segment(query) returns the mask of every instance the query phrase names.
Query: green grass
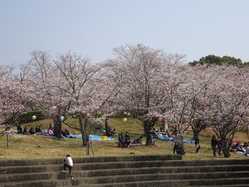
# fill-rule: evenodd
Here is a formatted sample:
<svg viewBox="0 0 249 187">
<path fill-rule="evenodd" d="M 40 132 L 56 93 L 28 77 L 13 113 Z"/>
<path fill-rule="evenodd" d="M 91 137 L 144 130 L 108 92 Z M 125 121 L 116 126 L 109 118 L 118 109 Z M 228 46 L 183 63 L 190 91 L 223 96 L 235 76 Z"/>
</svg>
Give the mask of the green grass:
<svg viewBox="0 0 249 187">
<path fill-rule="evenodd" d="M 28 128 L 28 129 L 32 127 L 34 128 L 34 127 L 38 126 L 42 128 L 43 129 L 48 129 L 49 127 L 52 123 L 52 119 L 44 119 L 46 120 L 33 121 L 35 122 L 23 124 L 22 127 L 24 127 L 24 126 Z M 71 118 L 70 118 L 65 121 L 65 122 L 71 126 L 72 127 L 74 127 L 72 128 L 71 128 L 64 124 L 62 125 L 63 129 L 66 128 L 72 133 L 79 133 L 79 131 L 75 129 L 73 128 L 78 128 L 79 129 L 80 127 L 77 119 Z"/>
<path fill-rule="evenodd" d="M 81 139 L 66 139 L 58 140 L 41 136 L 31 135 L 16 135 L 10 137 L 9 148 L 6 148 L 6 136 L 0 136 L 0 159 L 29 159 L 52 158 L 61 158 L 65 156 L 65 154 L 69 153 L 75 157 L 87 157 L 86 152 L 86 148 L 82 146 Z M 173 146 L 172 142 L 166 142 L 157 140 L 155 146 L 140 146 L 128 148 L 119 148 L 117 145 L 117 140 L 112 141 L 93 142 L 93 150 L 95 156 L 108 156 L 143 155 L 159 155 L 172 154 Z M 185 145 L 186 154 L 182 159 L 189 160 L 214 159 L 224 159 L 221 157 L 213 158 L 211 149 L 210 144 L 211 134 L 209 130 L 205 130 L 201 135 L 200 139 L 201 145 L 200 153 L 196 154 L 194 145 Z M 117 132 L 127 131 L 135 137 L 139 134 L 143 134 L 143 127 L 142 123 L 138 120 L 130 118 L 124 123 L 123 119 L 115 118 L 111 119 L 109 125 L 113 128 L 115 128 Z M 44 128 L 47 128 L 51 122 L 51 120 L 44 120 L 25 125 L 29 126 L 40 125 Z M 240 142 L 248 141 L 248 137 L 247 134 L 241 132 L 236 134 L 236 139 L 242 140 Z M 236 154 L 232 154 L 231 159 L 246 159 L 246 157 Z M 78 126 L 77 121 L 71 120 L 71 125 Z M 189 132 L 185 134 L 185 138 L 191 138 L 191 133 Z"/>
<path fill-rule="evenodd" d="M 117 133 L 124 132 L 128 132 L 131 134 L 135 134 L 139 135 L 143 134 L 143 125 L 141 121 L 137 119 L 129 118 L 127 118 L 127 121 L 123 121 L 123 118 L 113 118 L 108 121 L 108 123 L 109 127 L 114 128 L 115 128 Z M 79 131 L 75 129 L 79 129 L 80 127 L 78 120 L 74 118 L 68 118 L 65 122 L 67 123 L 62 125 L 63 128 L 67 128 L 71 133 L 79 133 Z M 23 126 L 26 126 L 29 130 L 29 128 L 39 126 L 43 129 L 47 129 L 52 122 L 52 120 L 50 119 L 44 119 L 46 120 L 35 121 L 35 122 L 23 124 Z M 69 127 L 65 124 L 69 124 L 72 128 Z"/>
<path fill-rule="evenodd" d="M 118 133 L 122 132 L 126 132 L 126 131 L 130 133 L 131 134 L 135 134 L 139 135 L 143 134 L 144 130 L 143 129 L 143 125 L 141 121 L 137 119 L 129 118 L 127 118 L 127 121 L 124 121 L 123 118 L 113 118 L 109 120 L 109 125 L 111 128 L 115 128 Z"/>
</svg>

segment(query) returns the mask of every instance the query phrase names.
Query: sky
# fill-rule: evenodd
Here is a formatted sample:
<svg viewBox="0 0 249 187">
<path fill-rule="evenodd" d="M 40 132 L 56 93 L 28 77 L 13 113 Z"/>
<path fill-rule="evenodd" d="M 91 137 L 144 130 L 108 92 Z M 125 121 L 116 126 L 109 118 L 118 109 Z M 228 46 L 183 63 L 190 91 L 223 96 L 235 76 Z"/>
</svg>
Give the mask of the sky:
<svg viewBox="0 0 249 187">
<path fill-rule="evenodd" d="M 186 55 L 186 61 L 196 60 L 209 54 L 234 56 L 240 58 L 244 61 L 249 61 L 249 13 L 248 9 L 249 5 L 249 0 L 132 0 L 19 0 L 0 0 L 0 64 L 6 64 L 16 66 L 29 62 L 31 52 L 37 50 L 46 51 L 55 56 L 71 51 L 87 57 L 96 62 L 105 60 L 112 57 L 113 53 L 113 48 L 128 44 L 130 45 L 143 44 L 152 48 L 161 49 L 170 54 L 175 53 Z"/>
</svg>

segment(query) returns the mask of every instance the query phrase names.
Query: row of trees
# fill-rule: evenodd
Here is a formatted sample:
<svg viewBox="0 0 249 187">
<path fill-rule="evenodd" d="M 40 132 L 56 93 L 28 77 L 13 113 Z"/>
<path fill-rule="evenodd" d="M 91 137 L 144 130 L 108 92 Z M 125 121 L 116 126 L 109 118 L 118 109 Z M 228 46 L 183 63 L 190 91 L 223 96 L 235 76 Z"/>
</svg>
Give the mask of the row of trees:
<svg viewBox="0 0 249 187">
<path fill-rule="evenodd" d="M 179 133 L 184 133 L 190 126 L 197 137 L 201 130 L 207 127 L 212 127 L 217 136 L 225 142 L 228 151 L 231 139 L 240 126 L 247 124 L 249 101 L 249 74 L 247 66 L 238 66 L 233 62 L 225 63 L 218 64 L 197 62 L 190 64 L 184 63 L 184 56 L 176 54 L 166 54 L 162 51 L 154 49 L 141 45 L 135 46 L 124 46 L 114 50 L 114 57 L 102 63 L 94 64 L 88 59 L 72 53 L 68 53 L 55 58 L 42 51 L 36 51 L 31 54 L 30 62 L 24 65 L 18 72 L 6 66 L 0 66 L 0 117 L 1 123 L 15 124 L 21 113 L 38 109 L 52 114 L 58 138 L 60 137 L 61 121 L 60 116 L 70 114 L 78 117 L 82 134 L 83 145 L 87 144 L 87 127 L 89 116 L 94 116 L 99 113 L 109 114 L 113 112 L 128 111 L 135 117 L 143 118 L 145 127 L 145 133 L 149 132 L 157 118 L 162 118 L 169 124 L 174 125 Z"/>
</svg>

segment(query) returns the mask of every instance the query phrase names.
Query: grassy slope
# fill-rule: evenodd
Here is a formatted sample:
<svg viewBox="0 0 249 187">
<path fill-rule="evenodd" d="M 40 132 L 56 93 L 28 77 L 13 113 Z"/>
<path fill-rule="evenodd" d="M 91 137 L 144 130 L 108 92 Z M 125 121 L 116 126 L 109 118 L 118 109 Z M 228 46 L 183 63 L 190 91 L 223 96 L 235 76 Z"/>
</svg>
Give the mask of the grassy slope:
<svg viewBox="0 0 249 187">
<path fill-rule="evenodd" d="M 114 118 L 110 120 L 109 121 L 109 125 L 111 128 L 115 128 L 118 133 L 122 132 L 126 132 L 126 131 L 130 133 L 131 134 L 136 134 L 138 135 L 143 134 L 144 130 L 143 129 L 143 125 L 141 121 L 137 119 L 127 118 L 127 121 L 123 121 L 123 119 L 118 118 Z"/>
<path fill-rule="evenodd" d="M 6 137 L 0 136 L 0 159 L 23 159 L 30 158 L 28 159 L 45 158 L 62 158 L 66 153 L 70 153 L 75 157 L 81 157 L 86 156 L 86 150 L 81 145 L 81 141 L 78 139 L 70 139 L 58 140 L 45 137 L 38 136 L 24 135 L 11 136 L 8 150 L 6 147 Z M 155 146 L 142 146 L 127 148 L 120 149 L 117 145 L 116 140 L 109 142 L 93 142 L 93 149 L 95 156 L 122 155 L 140 155 L 163 154 L 172 154 L 173 144 L 169 142 L 157 141 Z M 205 130 L 200 138 L 201 144 L 201 149 L 198 154 L 194 153 L 195 149 L 193 145 L 184 145 L 187 153 L 184 157 L 184 159 L 213 159 L 209 143 L 210 141 L 210 132 Z M 117 132 L 126 131 L 132 134 L 143 134 L 143 127 L 141 122 L 133 119 L 129 119 L 125 122 L 121 119 L 116 118 L 110 120 L 110 126 L 116 129 Z M 40 125 L 47 128 L 51 121 L 52 120 L 42 120 L 44 121 L 35 122 L 32 124 L 27 124 L 28 126 L 35 125 Z M 248 136 L 244 133 L 237 133 L 236 138 L 242 141 L 248 141 Z M 78 126 L 77 121 L 69 119 L 68 123 L 75 126 Z M 236 154 L 233 154 L 231 158 L 247 158 Z M 192 137 L 190 133 L 187 133 L 186 138 Z"/>
</svg>

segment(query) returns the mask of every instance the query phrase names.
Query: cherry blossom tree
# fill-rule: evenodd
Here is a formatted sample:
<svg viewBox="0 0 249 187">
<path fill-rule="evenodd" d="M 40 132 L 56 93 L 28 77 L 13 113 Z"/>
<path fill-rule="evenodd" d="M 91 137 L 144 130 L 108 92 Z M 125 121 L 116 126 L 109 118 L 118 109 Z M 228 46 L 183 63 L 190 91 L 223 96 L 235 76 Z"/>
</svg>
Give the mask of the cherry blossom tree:
<svg viewBox="0 0 249 187">
<path fill-rule="evenodd" d="M 194 68 L 190 67 L 190 71 L 186 76 L 182 76 L 186 80 L 181 83 L 174 94 L 174 101 L 172 107 L 163 115 L 170 121 L 168 122 L 177 124 L 177 130 L 183 131 L 191 125 L 194 136 L 198 137 L 200 131 L 206 127 L 212 127 L 217 137 L 222 141 L 224 156 L 229 157 L 229 149 L 234 135 L 240 126 L 244 124 L 245 118 L 248 114 L 248 72 L 241 68 L 230 66 L 198 66 Z"/>
<path fill-rule="evenodd" d="M 247 70 L 236 67 L 228 66 L 218 67 L 220 76 L 216 80 L 213 84 L 210 84 L 209 89 L 208 98 L 209 98 L 206 109 L 206 115 L 210 124 L 211 124 L 217 137 L 221 140 L 222 144 L 223 151 L 225 158 L 230 156 L 229 152 L 232 140 L 236 131 L 245 123 L 249 110 L 249 98 L 248 81 L 249 75 Z"/>
<path fill-rule="evenodd" d="M 20 79 L 23 83 L 27 85 L 30 101 L 30 106 L 33 110 L 38 109 L 44 111 L 46 114 L 51 113 L 52 115 L 54 126 L 54 133 L 57 138 L 61 138 L 61 116 L 66 112 L 69 107 L 70 103 L 67 99 L 64 90 L 60 89 L 63 87 L 64 83 L 59 71 L 54 62 L 54 59 L 47 53 L 43 51 L 34 51 L 31 55 L 31 59 L 29 63 L 22 68 L 20 74 Z"/>
<path fill-rule="evenodd" d="M 144 122 L 144 132 L 147 138 L 147 145 L 151 143 L 150 133 L 157 119 L 161 118 L 168 124 L 173 125 L 180 134 L 191 127 L 194 136 L 198 138 L 200 131 L 207 127 L 212 127 L 217 137 L 223 141 L 224 155 L 229 156 L 228 152 L 232 138 L 239 127 L 247 123 L 249 102 L 249 73 L 246 67 L 207 65 L 197 65 L 193 66 L 183 63 L 184 55 L 172 55 L 166 54 L 161 50 L 157 50 L 140 44 L 135 46 L 127 45 L 114 49 L 114 55 L 111 60 L 100 63 L 92 63 L 89 59 L 70 52 L 57 57 L 53 57 L 44 51 L 36 51 L 31 54 L 31 60 L 18 71 L 19 75 L 13 72 L 9 66 L 0 66 L 0 123 L 8 122 L 13 124 L 17 121 L 19 115 L 24 111 L 41 110 L 47 113 L 52 111 L 55 128 L 55 134 L 59 139 L 61 135 L 61 115 L 74 114 L 78 117 L 82 136 L 83 146 L 88 144 L 88 129 L 90 122 L 97 113 L 109 113 L 117 111 L 131 112 L 134 117 L 141 118 Z"/>
<path fill-rule="evenodd" d="M 112 108 L 109 102 L 119 92 L 120 78 L 113 64 L 109 63 L 93 64 L 88 59 L 72 53 L 67 53 L 56 58 L 52 58 L 47 52 L 37 51 L 32 53 L 31 59 L 30 63 L 23 68 L 20 75 L 22 82 L 29 86 L 29 96 L 32 103 L 31 105 L 48 112 L 52 107 L 55 128 L 57 137 L 60 138 L 61 120 L 61 115 L 65 115 L 67 113 L 75 114 L 79 117 L 80 127 L 81 128 L 83 144 L 86 145 L 87 131 L 87 121 L 89 117 L 88 114 L 94 115 L 98 110 L 102 110 L 106 112 L 110 112 Z"/>
<path fill-rule="evenodd" d="M 120 83 L 117 78 L 117 74 L 113 74 L 113 65 L 109 63 L 95 64 L 92 63 L 87 59 L 74 54 L 69 53 L 62 56 L 55 61 L 56 66 L 59 71 L 64 84 L 60 88 L 64 93 L 64 97 L 69 101 L 70 105 L 70 112 L 76 114 L 79 118 L 80 127 L 82 135 L 82 139 L 83 145 L 87 145 L 88 138 L 89 132 L 87 132 L 88 121 L 90 116 L 95 116 L 96 113 L 101 111 L 106 112 L 110 112 L 110 109 L 108 103 L 119 91 L 119 85 Z"/>
<path fill-rule="evenodd" d="M 126 110 L 131 112 L 137 116 L 143 116 L 151 112 L 159 110 L 164 110 L 168 99 L 167 97 L 166 90 L 168 88 L 167 79 L 165 79 L 171 71 L 174 66 L 178 63 L 182 61 L 183 56 L 179 55 L 168 55 L 164 54 L 161 50 L 157 50 L 138 44 L 140 45 L 134 46 L 123 46 L 114 50 L 115 55 L 111 61 L 119 65 L 119 69 L 122 73 L 124 82 L 121 90 L 119 94 L 116 99 L 116 103 L 120 108 L 122 110 Z M 144 131 L 147 138 L 147 145 L 149 145 L 150 138 L 150 132 L 154 124 L 154 120 L 148 120 L 146 116 L 144 119 Z"/>
<path fill-rule="evenodd" d="M 15 79 L 13 75 L 12 68 L 11 68 L 7 66 L 0 66 L 0 122 L 1 124 L 12 125 L 19 125 L 17 124 L 16 124 L 20 115 L 24 110 L 25 112 L 25 106 L 26 96 L 25 89 L 21 83 L 17 80 Z"/>
</svg>

